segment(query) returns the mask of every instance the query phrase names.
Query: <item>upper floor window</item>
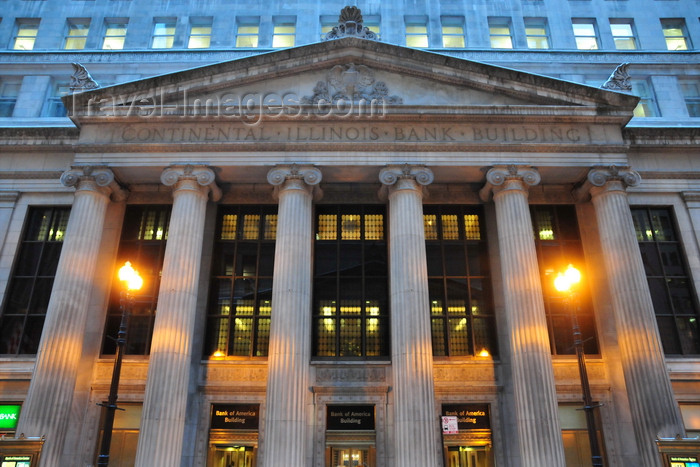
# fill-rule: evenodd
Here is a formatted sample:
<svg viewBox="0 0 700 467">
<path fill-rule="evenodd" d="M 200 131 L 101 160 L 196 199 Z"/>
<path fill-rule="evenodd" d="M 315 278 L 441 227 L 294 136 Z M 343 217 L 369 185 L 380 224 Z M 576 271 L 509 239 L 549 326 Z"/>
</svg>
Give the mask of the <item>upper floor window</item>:
<svg viewBox="0 0 700 467">
<path fill-rule="evenodd" d="M 290 21 L 282 21 L 274 24 L 273 28 L 272 47 L 275 48 L 282 48 L 291 47 L 295 46 L 296 27 L 295 23 Z"/>
<path fill-rule="evenodd" d="M 540 273 L 552 355 L 575 355 L 573 336 L 573 317 L 571 313 L 575 313 L 584 343 L 584 352 L 590 354 L 598 353 L 594 316 L 587 287 L 582 283 L 579 287 L 578 296 L 579 306 L 577 310 L 572 310 L 568 307 L 562 294 L 554 289 L 553 281 L 557 273 L 565 271 L 568 265 L 572 264 L 580 270 L 584 271 L 584 261 L 575 208 L 571 205 L 531 205 L 531 211 Z"/>
<path fill-rule="evenodd" d="M 61 251 L 70 211 L 69 207 L 31 207 L 28 213 L 16 261 L 11 276 L 0 320 L 0 354 L 35 354 L 38 348 L 56 271 Z"/>
<path fill-rule="evenodd" d="M 38 32 L 40 20 L 38 19 L 18 19 L 15 28 L 15 33 L 12 44 L 12 49 L 17 50 L 33 50 Z"/>
<path fill-rule="evenodd" d="M 364 20 L 363 26 L 371 31 L 376 35 L 378 39 L 381 39 L 381 20 L 380 16 L 376 15 L 366 15 L 368 16 L 363 16 Z"/>
<path fill-rule="evenodd" d="M 700 81 L 681 81 L 680 85 L 687 109 L 690 117 L 700 117 Z"/>
<path fill-rule="evenodd" d="M 426 21 L 421 18 L 407 18 L 405 24 L 405 36 L 406 46 L 418 48 L 427 48 L 429 45 L 429 39 L 427 25 Z"/>
<path fill-rule="evenodd" d="M 162 269 L 169 225 L 171 205 L 152 206 L 148 205 L 130 205 L 126 208 L 116 264 L 121 265 L 129 260 L 143 279 L 143 287 L 134 294 L 135 303 L 128 321 L 127 337 L 124 354 L 149 355 Z M 121 285 L 115 276 L 106 322 L 105 337 L 102 350 L 102 354 L 114 354 L 116 350 L 115 340 L 121 320 L 121 313 L 119 303 Z"/>
<path fill-rule="evenodd" d="M 70 94 L 70 85 L 67 83 L 57 83 L 52 86 L 51 96 L 49 96 L 44 114 L 48 117 L 64 117 L 67 115 L 67 111 L 61 99 L 64 96 Z"/>
<path fill-rule="evenodd" d="M 594 19 L 577 18 L 572 20 L 573 31 L 577 47 L 580 50 L 594 50 L 599 49 L 599 42 L 597 32 L 596 24 Z"/>
<path fill-rule="evenodd" d="M 424 225 L 426 244 L 433 355 L 438 356 L 460 356 L 471 355 L 489 357 L 497 354 L 496 338 L 488 253 L 482 209 L 478 207 L 464 206 L 445 206 L 425 205 L 424 210 Z"/>
<path fill-rule="evenodd" d="M 659 207 L 633 207 L 632 212 L 635 228 L 663 347 L 666 354 L 696 355 L 700 353 L 700 335 L 696 302 L 693 290 L 693 283 L 688 271 L 682 246 L 678 237 L 671 209 Z"/>
<path fill-rule="evenodd" d="M 465 48 L 465 35 L 463 18 L 459 17 L 442 17 L 442 44 L 444 48 Z"/>
<path fill-rule="evenodd" d="M 173 48 L 176 26 L 176 18 L 160 18 L 154 22 L 152 42 L 152 48 L 157 49 L 168 49 Z"/>
<path fill-rule="evenodd" d="M 21 86 L 21 82 L 9 81 L 2 81 L 0 84 L 0 117 L 11 117 L 13 113 L 14 109 Z"/>
<path fill-rule="evenodd" d="M 258 47 L 259 39 L 259 22 L 254 22 L 238 23 L 236 42 L 236 47 L 243 48 L 248 48 L 246 47 L 254 48 Z"/>
<path fill-rule="evenodd" d="M 617 50 L 634 50 L 638 48 L 633 27 L 633 23 L 632 20 L 618 19 L 612 20 L 611 18 L 610 25 L 611 31 L 615 45 Z"/>
<path fill-rule="evenodd" d="M 81 50 L 85 48 L 88 33 L 90 25 L 90 19 L 69 19 L 67 22 L 67 30 L 63 48 L 67 50 Z"/>
<path fill-rule="evenodd" d="M 654 95 L 651 87 L 645 80 L 631 80 L 632 89 L 632 93 L 640 97 L 640 101 L 634 110 L 634 117 L 658 117 L 658 111 Z"/>
<path fill-rule="evenodd" d="M 388 278 L 387 245 L 385 237 L 385 206 L 340 205 L 336 206 L 320 206 L 316 206 L 316 236 L 314 256 L 313 341 L 313 356 L 321 357 L 368 359 L 388 356 Z"/>
<path fill-rule="evenodd" d="M 691 48 L 690 41 L 687 31 L 684 19 L 680 18 L 681 19 L 661 19 L 661 23 L 665 40 L 666 41 L 667 49 L 673 51 L 687 50 Z"/>
<path fill-rule="evenodd" d="M 124 48 L 125 41 L 128 23 L 126 20 L 105 20 L 105 32 L 102 45 L 102 49 L 107 50 L 120 50 Z"/>
<path fill-rule="evenodd" d="M 209 300 L 205 349 L 205 357 L 244 356 L 268 356 L 274 259 L 277 222 L 277 206 L 222 206 L 218 211 Z"/>
<path fill-rule="evenodd" d="M 209 48 L 211 44 L 212 26 L 212 18 L 192 18 L 190 21 L 190 33 L 187 48 L 190 49 L 204 49 Z"/>
<path fill-rule="evenodd" d="M 550 47 L 549 32 L 546 18 L 524 18 L 525 26 L 525 30 L 528 49 L 549 49 Z"/>
<path fill-rule="evenodd" d="M 509 18 L 488 18 L 489 28 L 489 32 L 491 48 L 502 49 L 513 49 L 513 42 L 511 28 L 511 22 Z"/>
</svg>

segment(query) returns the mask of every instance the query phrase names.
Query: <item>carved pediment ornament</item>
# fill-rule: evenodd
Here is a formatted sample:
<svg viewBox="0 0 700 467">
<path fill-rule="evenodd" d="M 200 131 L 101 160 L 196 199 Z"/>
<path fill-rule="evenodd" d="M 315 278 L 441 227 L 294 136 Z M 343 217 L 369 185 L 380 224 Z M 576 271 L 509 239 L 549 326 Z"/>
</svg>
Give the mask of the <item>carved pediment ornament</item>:
<svg viewBox="0 0 700 467">
<path fill-rule="evenodd" d="M 378 40 L 377 35 L 363 25 L 363 20 L 360 9 L 354 6 L 346 6 L 341 11 L 337 25 L 323 37 L 324 41 L 336 39 L 344 37 L 355 37 L 372 40 Z"/>
<path fill-rule="evenodd" d="M 92 78 L 90 74 L 84 66 L 78 63 L 72 63 L 74 71 L 73 75 L 71 76 L 70 89 L 72 92 L 89 90 L 99 88 L 99 84 Z"/>
<path fill-rule="evenodd" d="M 336 65 L 327 73 L 325 81 L 318 81 L 313 90 L 314 95 L 302 97 L 301 103 L 318 106 L 343 103 L 349 104 L 364 101 L 368 103 L 387 104 L 403 104 L 403 98 L 396 96 L 390 96 L 388 86 L 382 81 L 376 81 L 372 70 L 368 66 L 351 63 L 344 65 Z"/>
<path fill-rule="evenodd" d="M 630 80 L 630 76 L 628 72 L 629 63 L 623 63 L 617 67 L 605 83 L 600 87 L 604 89 L 619 91 L 631 91 L 632 88 Z"/>
</svg>

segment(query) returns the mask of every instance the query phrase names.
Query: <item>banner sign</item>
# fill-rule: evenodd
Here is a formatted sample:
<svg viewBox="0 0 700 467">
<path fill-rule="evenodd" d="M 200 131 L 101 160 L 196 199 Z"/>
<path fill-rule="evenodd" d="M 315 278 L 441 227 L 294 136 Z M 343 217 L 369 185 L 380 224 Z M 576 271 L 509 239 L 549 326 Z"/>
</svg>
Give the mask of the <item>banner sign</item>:
<svg viewBox="0 0 700 467">
<path fill-rule="evenodd" d="M 259 423 L 259 404 L 212 404 L 211 429 L 244 430 L 257 430 Z"/>
<path fill-rule="evenodd" d="M 327 405 L 327 421 L 326 430 L 340 430 L 344 431 L 355 430 L 375 430 L 375 409 L 374 405 Z"/>
<path fill-rule="evenodd" d="M 442 404 L 442 417 L 456 417 L 459 432 L 465 431 L 491 428 L 490 423 L 489 404 Z"/>
<path fill-rule="evenodd" d="M 7 404 L 2 404 L 0 407 L 0 431 L 11 431 L 15 430 L 17 425 L 21 406 L 16 404 L 11 405 Z"/>
</svg>

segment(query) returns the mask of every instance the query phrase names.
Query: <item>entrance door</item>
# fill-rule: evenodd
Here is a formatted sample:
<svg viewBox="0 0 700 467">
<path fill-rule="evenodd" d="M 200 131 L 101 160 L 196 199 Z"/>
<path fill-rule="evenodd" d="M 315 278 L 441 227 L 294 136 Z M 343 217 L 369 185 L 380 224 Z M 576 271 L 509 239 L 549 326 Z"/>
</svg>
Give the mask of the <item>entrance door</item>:
<svg viewBox="0 0 700 467">
<path fill-rule="evenodd" d="M 370 457 L 370 447 L 331 447 L 331 463 L 330 467 L 375 467 Z"/>
<path fill-rule="evenodd" d="M 489 448 L 485 446 L 469 447 L 471 446 L 449 446 L 447 453 L 447 467 L 492 467 L 493 465 L 492 456 Z"/>
<path fill-rule="evenodd" d="M 212 467 L 255 467 L 255 448 L 251 446 L 216 446 L 216 449 L 213 454 L 213 461 L 211 464 Z"/>
</svg>

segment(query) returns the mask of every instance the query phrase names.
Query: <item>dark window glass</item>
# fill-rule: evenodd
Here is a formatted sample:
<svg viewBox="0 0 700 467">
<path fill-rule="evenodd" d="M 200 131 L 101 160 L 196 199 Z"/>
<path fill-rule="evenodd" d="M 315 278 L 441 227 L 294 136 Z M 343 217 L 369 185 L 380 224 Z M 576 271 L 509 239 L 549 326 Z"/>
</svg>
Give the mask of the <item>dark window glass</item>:
<svg viewBox="0 0 700 467">
<path fill-rule="evenodd" d="M 466 355 L 497 356 L 497 349 L 487 245 L 482 208 L 474 206 L 436 206 L 426 205 L 424 209 L 424 225 L 429 283 L 433 355 L 438 356 L 462 356 Z"/>
<path fill-rule="evenodd" d="M 138 355 L 145 355 L 149 354 L 162 268 L 168 232 L 171 205 L 131 205 L 126 208 L 116 266 L 119 268 L 128 260 L 143 278 L 143 287 L 134 294 L 134 304 L 128 322 L 125 350 L 125 354 Z M 122 286 L 115 276 L 107 318 L 105 336 L 102 350 L 103 354 L 114 354 L 116 350 L 116 339 L 121 319 L 121 312 L 119 302 Z"/>
<path fill-rule="evenodd" d="M 316 236 L 314 258 L 314 298 L 313 312 L 314 356 L 319 357 L 354 359 L 369 359 L 388 356 L 388 284 L 387 245 L 385 238 L 385 206 L 316 206 Z"/>
<path fill-rule="evenodd" d="M 33 207 L 29 210 L 16 262 L 11 276 L 4 307 L 0 316 L 0 354 L 35 354 L 37 351 L 67 224 L 70 208 L 64 207 Z"/>
<path fill-rule="evenodd" d="M 700 355 L 700 333 L 698 329 L 698 318 L 696 302 L 682 247 L 676 233 L 675 224 L 671 209 L 654 207 L 634 207 L 632 213 L 638 242 L 646 273 L 664 351 L 669 355 Z"/>
<path fill-rule="evenodd" d="M 222 206 L 219 210 L 217 220 L 217 233 L 214 249 L 205 348 L 205 356 L 215 358 L 229 356 L 267 356 L 269 339 L 272 290 L 272 282 L 277 221 L 277 206 Z"/>
<path fill-rule="evenodd" d="M 557 273 L 565 271 L 569 264 L 583 272 L 585 267 L 575 208 L 571 205 L 533 205 L 531 209 L 535 240 L 542 284 L 552 355 L 575 355 L 573 344 L 573 328 L 572 313 L 575 312 L 581 332 L 584 345 L 584 354 L 597 354 L 598 350 L 593 309 L 590 300 L 590 294 L 584 280 L 578 287 L 574 306 L 567 305 L 564 295 L 554 289 L 553 282 Z"/>
</svg>

